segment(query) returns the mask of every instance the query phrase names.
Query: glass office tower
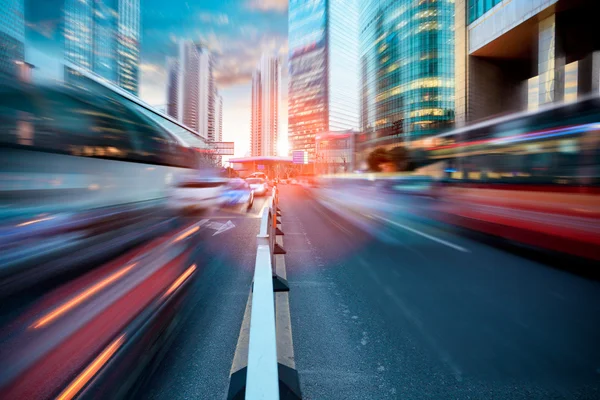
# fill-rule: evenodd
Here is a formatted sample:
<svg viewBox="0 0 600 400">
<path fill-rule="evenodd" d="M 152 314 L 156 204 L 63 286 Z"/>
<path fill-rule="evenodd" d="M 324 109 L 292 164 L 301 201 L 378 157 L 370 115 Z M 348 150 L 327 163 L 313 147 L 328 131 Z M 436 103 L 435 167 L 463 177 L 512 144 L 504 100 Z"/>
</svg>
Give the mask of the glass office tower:
<svg viewBox="0 0 600 400">
<path fill-rule="evenodd" d="M 0 79 L 10 77 L 16 76 L 18 72 L 18 65 L 24 61 L 24 45 L 25 33 L 24 10 L 24 0 L 0 0 Z"/>
<path fill-rule="evenodd" d="M 357 139 L 359 150 L 366 151 L 379 146 L 391 146 L 403 143 L 418 146 L 425 137 L 452 126 L 454 119 L 454 36 L 454 2 L 449 1 L 377 0 L 363 0 L 360 16 L 361 122 L 361 134 Z"/>
<path fill-rule="evenodd" d="M 359 116 L 358 76 L 358 0 L 289 0 L 289 67 L 288 122 L 290 150 L 306 150 L 311 160 L 315 159 L 316 151 L 316 137 L 321 133 L 357 131 Z"/>
<path fill-rule="evenodd" d="M 102 1 L 84 0 L 66 0 L 64 11 L 65 60 L 85 70 L 90 70 L 131 93 L 137 94 L 139 86 L 139 66 L 140 60 L 139 47 L 140 25 L 140 0 L 106 0 Z M 67 66 L 65 73 L 65 78 L 68 83 L 77 84 L 78 74 Z"/>
</svg>

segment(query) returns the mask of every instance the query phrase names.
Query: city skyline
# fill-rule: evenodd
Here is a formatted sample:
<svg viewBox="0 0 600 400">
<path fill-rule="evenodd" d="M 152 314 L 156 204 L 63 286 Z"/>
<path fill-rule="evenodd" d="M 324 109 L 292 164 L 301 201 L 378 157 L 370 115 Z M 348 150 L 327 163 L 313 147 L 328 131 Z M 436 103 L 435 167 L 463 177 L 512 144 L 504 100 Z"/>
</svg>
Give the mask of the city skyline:
<svg viewBox="0 0 600 400">
<path fill-rule="evenodd" d="M 226 2 L 173 0 L 167 3 L 160 0 L 144 0 L 141 7 L 140 70 L 140 83 L 139 94 L 141 99 L 166 112 L 168 72 L 166 57 L 175 55 L 179 39 L 187 39 L 202 43 L 215 55 L 215 83 L 223 100 L 223 141 L 236 141 L 236 156 L 243 156 L 249 152 L 249 141 L 251 94 L 251 74 L 262 53 L 268 51 L 287 56 L 287 1 L 273 0 L 241 0 Z M 35 64 L 34 77 L 38 80 L 52 80 L 62 77 L 63 42 L 60 20 L 66 0 L 25 0 L 26 60 Z M 287 110 L 286 103 L 287 93 L 283 90 L 280 120 L 283 133 L 287 131 Z M 282 82 L 287 87 L 287 67 L 282 72 Z"/>
</svg>

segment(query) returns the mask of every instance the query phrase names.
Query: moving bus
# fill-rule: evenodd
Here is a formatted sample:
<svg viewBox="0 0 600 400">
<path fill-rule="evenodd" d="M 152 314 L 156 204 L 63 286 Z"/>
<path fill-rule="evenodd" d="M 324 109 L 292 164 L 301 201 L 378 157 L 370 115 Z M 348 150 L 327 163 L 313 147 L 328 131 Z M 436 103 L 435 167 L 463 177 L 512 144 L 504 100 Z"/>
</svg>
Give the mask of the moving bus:
<svg viewBox="0 0 600 400">
<path fill-rule="evenodd" d="M 600 97 L 590 97 L 571 103 L 553 105 L 536 111 L 519 113 L 482 122 L 434 137 L 429 152 L 430 159 L 444 164 L 444 175 L 436 189 L 437 211 L 445 221 L 529 245 L 592 259 L 600 260 Z"/>
</svg>

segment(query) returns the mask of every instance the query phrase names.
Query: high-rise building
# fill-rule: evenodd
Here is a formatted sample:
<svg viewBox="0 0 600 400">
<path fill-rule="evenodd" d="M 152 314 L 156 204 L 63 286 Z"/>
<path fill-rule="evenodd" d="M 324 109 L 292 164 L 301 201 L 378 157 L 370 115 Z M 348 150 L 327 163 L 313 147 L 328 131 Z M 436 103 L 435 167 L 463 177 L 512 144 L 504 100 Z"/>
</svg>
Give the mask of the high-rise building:
<svg viewBox="0 0 600 400">
<path fill-rule="evenodd" d="M 201 111 L 206 117 L 202 118 L 201 133 L 203 135 L 210 141 L 216 141 L 215 130 L 215 108 L 216 88 L 213 74 L 214 68 L 214 61 L 207 49 L 198 44 L 198 50 L 201 54 L 200 63 L 200 97 Z"/>
<path fill-rule="evenodd" d="M 376 147 L 394 147 L 400 145 L 416 147 L 425 142 L 424 139 L 442 129 L 452 127 L 454 122 L 454 38 L 453 33 L 454 1 L 366 0 L 361 3 L 360 24 L 361 104 L 361 133 L 357 138 L 357 147 L 363 157 Z"/>
<path fill-rule="evenodd" d="M 218 91 L 215 91 L 215 100 L 214 98 L 215 106 L 215 141 L 219 142 L 223 142 L 223 128 L 222 121 L 223 105 L 222 96 L 218 95 Z M 217 164 L 220 165 L 222 164 L 222 156 L 217 156 Z"/>
<path fill-rule="evenodd" d="M 0 0 L 0 80 L 3 74 L 12 77 L 18 76 L 20 68 L 24 61 L 24 45 L 25 35 L 24 12 L 24 0 Z"/>
<path fill-rule="evenodd" d="M 139 89 L 140 40 L 140 0 L 105 0 L 101 1 L 85 0 L 66 0 L 64 7 L 64 25 L 65 57 L 66 61 L 79 67 L 93 72 L 133 94 L 137 94 Z M 65 81 L 78 86 L 79 78 L 77 72 L 67 66 L 65 70 Z"/>
<path fill-rule="evenodd" d="M 214 95 L 212 68 L 212 62 L 211 57 L 207 50 L 192 41 L 181 40 L 178 45 L 178 52 L 177 57 L 167 58 L 167 71 L 168 75 L 167 90 L 167 113 L 174 118 L 197 132 L 208 141 L 214 141 Z"/>
<path fill-rule="evenodd" d="M 223 139 L 222 116 L 223 108 L 223 102 L 222 97 L 217 93 L 215 99 L 215 141 L 221 142 Z"/>
<path fill-rule="evenodd" d="M 600 2 L 596 0 L 513 0 L 509 2 L 497 0 L 456 0 L 455 32 L 456 36 L 456 121 L 458 125 L 500 114 L 527 109 L 533 110 L 544 104 L 560 101 L 569 101 L 588 93 L 599 93 L 600 65 L 600 37 L 598 33 L 597 18 L 600 13 Z"/>
<path fill-rule="evenodd" d="M 280 76 L 281 74 L 279 60 L 275 57 L 267 55 L 263 55 L 252 77 L 251 144 L 251 156 L 275 156 L 277 151 L 278 127 L 278 111 Z"/>
<path fill-rule="evenodd" d="M 289 80 L 288 105 L 288 134 L 291 150 L 303 150 L 308 152 L 310 159 L 316 160 L 316 137 L 321 133 L 328 133 L 355 131 L 359 129 L 359 101 L 358 8 L 359 0 L 289 0 Z"/>
</svg>

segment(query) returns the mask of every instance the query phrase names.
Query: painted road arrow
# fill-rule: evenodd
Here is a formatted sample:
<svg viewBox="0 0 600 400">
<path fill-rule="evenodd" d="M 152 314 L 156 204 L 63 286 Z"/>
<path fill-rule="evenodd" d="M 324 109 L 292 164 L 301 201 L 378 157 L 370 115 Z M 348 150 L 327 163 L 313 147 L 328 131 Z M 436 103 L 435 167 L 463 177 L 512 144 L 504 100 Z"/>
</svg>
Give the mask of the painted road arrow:
<svg viewBox="0 0 600 400">
<path fill-rule="evenodd" d="M 226 223 L 212 222 L 206 226 L 208 227 L 206 228 L 213 229 L 217 231 L 212 235 L 215 236 L 228 230 L 235 228 L 235 226 L 230 219 Z"/>
</svg>

